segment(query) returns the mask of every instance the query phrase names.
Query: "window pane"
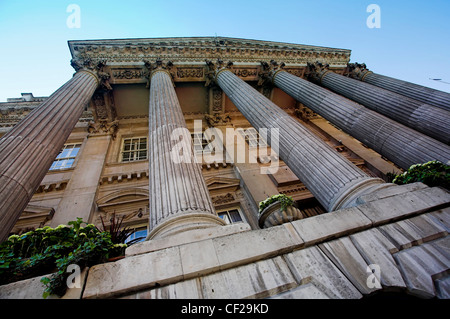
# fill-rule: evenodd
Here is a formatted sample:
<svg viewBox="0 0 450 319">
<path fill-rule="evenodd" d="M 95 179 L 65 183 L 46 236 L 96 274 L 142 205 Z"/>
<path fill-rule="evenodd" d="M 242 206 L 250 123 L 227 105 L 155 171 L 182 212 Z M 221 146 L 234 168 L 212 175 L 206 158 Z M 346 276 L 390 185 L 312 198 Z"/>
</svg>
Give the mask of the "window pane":
<svg viewBox="0 0 450 319">
<path fill-rule="evenodd" d="M 242 220 L 242 219 L 238 211 L 236 210 L 232 210 L 228 212 L 233 223 L 236 222 L 241 222 Z"/>
<path fill-rule="evenodd" d="M 144 149 L 144 151 L 139 151 L 139 158 L 137 159 L 146 159 L 147 157 L 147 153 Z"/>
</svg>

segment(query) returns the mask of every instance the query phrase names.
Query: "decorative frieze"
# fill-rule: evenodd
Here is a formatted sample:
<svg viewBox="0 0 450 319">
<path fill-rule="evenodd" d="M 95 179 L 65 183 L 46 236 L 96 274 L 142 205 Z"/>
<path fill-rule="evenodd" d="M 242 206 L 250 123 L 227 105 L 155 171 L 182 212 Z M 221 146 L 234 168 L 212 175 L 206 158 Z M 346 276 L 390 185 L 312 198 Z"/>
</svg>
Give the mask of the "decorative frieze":
<svg viewBox="0 0 450 319">
<path fill-rule="evenodd" d="M 196 38 L 171 38 L 123 40 L 103 40 L 69 41 L 69 46 L 73 56 L 83 58 L 94 57 L 98 59 L 107 59 L 111 62 L 120 63 L 140 62 L 144 59 L 151 60 L 158 58 L 175 62 L 196 62 L 208 59 L 213 59 L 219 56 L 223 59 L 228 59 L 238 62 L 258 62 L 264 60 L 269 60 L 274 57 L 281 59 L 290 64 L 306 64 L 307 61 L 318 60 L 332 64 L 345 66 L 350 60 L 350 50 L 286 43 L 229 38 L 204 37 Z"/>
</svg>

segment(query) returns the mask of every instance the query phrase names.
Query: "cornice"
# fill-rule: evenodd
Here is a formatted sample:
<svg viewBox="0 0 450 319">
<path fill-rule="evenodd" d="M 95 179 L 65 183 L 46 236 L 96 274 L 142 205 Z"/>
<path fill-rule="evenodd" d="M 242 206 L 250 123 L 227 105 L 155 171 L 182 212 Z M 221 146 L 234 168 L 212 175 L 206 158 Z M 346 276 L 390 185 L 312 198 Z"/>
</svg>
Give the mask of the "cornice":
<svg viewBox="0 0 450 319">
<path fill-rule="evenodd" d="M 346 66 L 350 59 L 351 50 L 316 46 L 268 41 L 218 37 L 198 37 L 194 38 L 163 38 L 129 39 L 93 40 L 76 40 L 68 42 L 73 59 L 93 59 L 97 61 L 106 60 L 109 65 L 116 64 L 142 64 L 142 60 L 154 60 L 159 58 L 163 60 L 169 60 L 175 63 L 190 63 L 201 62 L 207 59 L 217 59 L 230 60 L 236 63 L 258 63 L 263 60 L 269 61 L 273 59 L 282 60 L 288 64 L 299 64 L 304 65 L 308 62 L 319 60 L 330 64 Z"/>
</svg>

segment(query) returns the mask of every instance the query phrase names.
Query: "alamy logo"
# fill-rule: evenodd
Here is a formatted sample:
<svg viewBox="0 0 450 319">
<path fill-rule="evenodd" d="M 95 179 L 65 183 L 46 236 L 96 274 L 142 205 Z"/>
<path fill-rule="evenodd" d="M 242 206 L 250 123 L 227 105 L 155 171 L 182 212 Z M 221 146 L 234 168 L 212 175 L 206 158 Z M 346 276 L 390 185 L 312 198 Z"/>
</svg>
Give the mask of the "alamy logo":
<svg viewBox="0 0 450 319">
<path fill-rule="evenodd" d="M 381 273 L 380 266 L 377 264 L 371 264 L 367 266 L 366 272 L 370 274 L 367 279 L 366 282 L 367 287 L 371 289 L 376 288 L 378 289 L 381 288 Z"/>
<path fill-rule="evenodd" d="M 79 266 L 75 264 L 70 264 L 69 266 L 68 264 L 67 271 L 65 272 L 71 273 L 68 277 L 66 281 L 66 284 L 68 288 L 81 288 L 81 279 L 80 277 L 81 271 Z"/>
<path fill-rule="evenodd" d="M 366 23 L 367 27 L 372 29 L 373 28 L 381 28 L 381 9 L 379 5 L 375 4 L 371 4 L 367 6 L 366 12 L 371 13 L 367 18 Z"/>
<path fill-rule="evenodd" d="M 81 10 L 79 5 L 75 4 L 71 4 L 67 6 L 66 11 L 68 13 L 72 13 L 67 17 L 66 24 L 68 28 L 81 28 Z"/>
</svg>

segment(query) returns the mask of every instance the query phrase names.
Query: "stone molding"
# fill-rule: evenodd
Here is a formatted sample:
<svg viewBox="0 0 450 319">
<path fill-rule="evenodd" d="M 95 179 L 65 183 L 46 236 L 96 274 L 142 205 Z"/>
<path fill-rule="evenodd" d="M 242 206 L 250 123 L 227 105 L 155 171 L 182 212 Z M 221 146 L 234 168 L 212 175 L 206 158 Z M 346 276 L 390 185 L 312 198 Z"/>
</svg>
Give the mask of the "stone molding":
<svg viewBox="0 0 450 319">
<path fill-rule="evenodd" d="M 350 60 L 350 50 L 307 45 L 231 38 L 213 37 L 199 37 L 195 38 L 159 38 L 137 39 L 125 39 L 72 41 L 68 42 L 71 53 L 74 58 L 108 59 L 110 63 L 137 63 L 143 60 L 154 60 L 158 58 L 182 63 L 203 61 L 207 59 L 219 58 L 232 60 L 236 62 L 257 63 L 262 60 L 270 60 L 275 56 L 290 64 L 304 64 L 308 61 L 315 60 L 327 61 L 331 64 L 345 66 Z"/>
</svg>

